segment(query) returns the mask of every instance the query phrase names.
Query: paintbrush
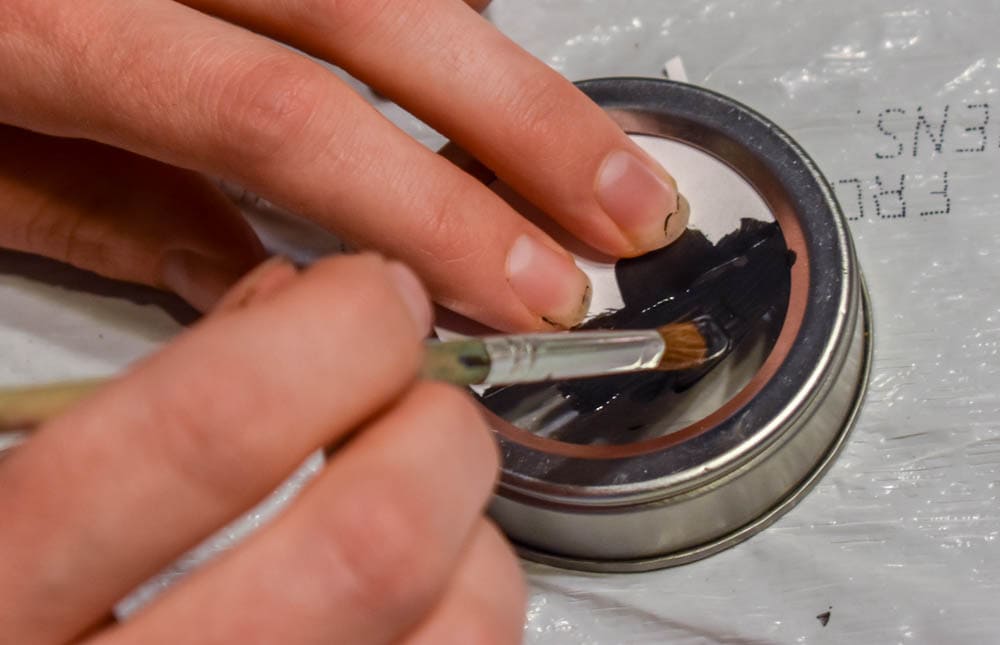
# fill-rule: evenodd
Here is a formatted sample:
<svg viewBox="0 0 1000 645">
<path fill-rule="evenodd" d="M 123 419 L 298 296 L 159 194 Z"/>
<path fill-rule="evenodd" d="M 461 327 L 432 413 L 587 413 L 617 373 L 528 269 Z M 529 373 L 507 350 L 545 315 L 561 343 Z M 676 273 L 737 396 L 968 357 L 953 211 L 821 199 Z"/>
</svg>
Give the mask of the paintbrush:
<svg viewBox="0 0 1000 645">
<path fill-rule="evenodd" d="M 679 371 L 702 367 L 724 354 L 730 345 L 726 334 L 707 316 L 688 321 L 671 323 L 652 330 L 592 331 L 487 336 L 448 341 L 428 340 L 421 376 L 460 385 L 507 385 L 647 371 Z M 106 378 L 14 388 L 0 388 L 0 431 L 28 430 L 59 414 L 106 383 Z"/>
<path fill-rule="evenodd" d="M 454 341 L 428 341 L 422 376 L 462 385 L 506 385 L 532 383 L 647 371 L 679 371 L 701 367 L 723 354 L 730 345 L 725 333 L 707 316 L 688 321 L 671 323 L 655 329 L 643 330 L 602 330 L 477 337 Z"/>
</svg>

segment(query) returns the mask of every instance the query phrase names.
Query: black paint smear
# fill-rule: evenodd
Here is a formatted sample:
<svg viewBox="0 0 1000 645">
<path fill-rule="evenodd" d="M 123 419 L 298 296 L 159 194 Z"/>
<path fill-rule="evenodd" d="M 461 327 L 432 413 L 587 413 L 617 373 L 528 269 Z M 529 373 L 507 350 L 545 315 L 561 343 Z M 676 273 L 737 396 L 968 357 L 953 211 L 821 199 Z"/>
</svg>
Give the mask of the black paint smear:
<svg viewBox="0 0 1000 645">
<path fill-rule="evenodd" d="M 708 314 L 726 331 L 732 342 L 731 354 L 726 360 L 740 360 L 740 356 L 763 339 L 770 350 L 783 322 L 790 289 L 790 267 L 796 258 L 786 247 L 778 225 L 744 218 L 740 227 L 714 245 L 698 230 L 690 230 L 671 246 L 638 258 L 618 261 L 615 274 L 626 306 L 589 321 L 582 329 L 645 329 Z M 625 443 L 636 440 L 635 431 L 647 429 L 675 407 L 689 404 L 683 393 L 707 374 L 713 366 L 685 372 L 632 374 L 540 384 L 492 388 L 485 393 L 484 402 L 490 410 L 507 419 L 521 418 L 534 407 L 550 409 L 531 424 L 543 428 L 558 415 L 560 428 L 550 438 L 576 443 Z M 561 397 L 560 405 L 552 405 L 554 397 Z"/>
</svg>

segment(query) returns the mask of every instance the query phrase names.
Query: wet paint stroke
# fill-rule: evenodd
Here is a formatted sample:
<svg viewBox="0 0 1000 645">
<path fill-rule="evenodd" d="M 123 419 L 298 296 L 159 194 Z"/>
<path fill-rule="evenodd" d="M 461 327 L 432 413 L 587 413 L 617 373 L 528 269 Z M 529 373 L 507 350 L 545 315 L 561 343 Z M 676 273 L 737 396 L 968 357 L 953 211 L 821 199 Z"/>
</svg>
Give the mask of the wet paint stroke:
<svg viewBox="0 0 1000 645">
<path fill-rule="evenodd" d="M 790 267 L 794 262 L 794 254 L 788 250 L 777 224 L 747 218 L 742 220 L 739 228 L 713 244 L 699 231 L 691 229 L 671 246 L 638 258 L 621 260 L 614 269 L 625 306 L 589 320 L 581 329 L 644 329 L 708 314 L 728 333 L 733 345 L 726 362 L 742 360 L 747 348 L 765 343 L 768 350 L 774 344 L 784 320 L 790 288 Z M 689 390 L 711 372 L 714 366 L 686 372 L 630 374 L 552 383 L 491 388 L 485 392 L 481 400 L 493 412 L 527 430 L 572 443 L 593 444 L 621 444 L 649 437 L 649 433 L 670 410 L 691 404 Z"/>
</svg>

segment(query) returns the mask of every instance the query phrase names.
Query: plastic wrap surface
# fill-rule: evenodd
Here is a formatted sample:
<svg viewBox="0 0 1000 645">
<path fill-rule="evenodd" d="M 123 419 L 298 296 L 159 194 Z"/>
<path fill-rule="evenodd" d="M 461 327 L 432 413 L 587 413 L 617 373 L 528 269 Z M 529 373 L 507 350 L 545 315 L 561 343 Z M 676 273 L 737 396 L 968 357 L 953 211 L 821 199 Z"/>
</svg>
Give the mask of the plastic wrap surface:
<svg viewBox="0 0 1000 645">
<path fill-rule="evenodd" d="M 735 97 L 773 119 L 799 141 L 823 169 L 849 217 L 861 264 L 870 288 L 876 324 L 876 352 L 871 386 L 859 423 L 839 461 L 813 493 L 769 530 L 728 551 L 686 567 L 641 575 L 588 576 L 529 565 L 532 593 L 527 626 L 528 643 L 996 642 L 1000 637 L 997 603 L 1000 464 L 1000 218 L 997 214 L 997 179 L 1000 168 L 1000 50 L 991 34 L 1000 26 L 997 4 L 989 2 L 653 2 L 497 2 L 491 13 L 499 26 L 571 79 L 616 75 L 658 75 L 665 62 L 679 56 L 689 81 Z"/>
<path fill-rule="evenodd" d="M 979 643 L 1000 641 L 998 534 L 1000 530 L 1000 214 L 997 207 L 1000 178 L 1000 4 L 983 0 L 946 3 L 848 0 L 608 1 L 592 0 L 495 0 L 487 15 L 499 28 L 572 80 L 605 76 L 661 76 L 667 60 L 675 76 L 683 68 L 689 81 L 728 94 L 770 117 L 796 138 L 824 170 L 847 214 L 874 305 L 876 349 L 871 386 L 858 424 L 836 465 L 808 497 L 770 529 L 731 550 L 685 567 L 644 574 L 590 576 L 526 563 L 530 589 L 525 642 L 543 645 L 651 643 Z M 0 279 L 0 345 L 6 358 L 0 368 L 4 383 L 109 372 L 155 347 L 178 329 L 178 322 L 146 298 L 45 262 L 4 254 Z M 395 121 L 431 147 L 444 141 L 436 133 L 357 86 Z M 273 245 L 296 252 L 295 232 L 260 223 Z M 241 524 L 250 525 L 292 493 L 294 482 Z M 154 590 L 204 556 L 201 551 L 149 587 Z M 206 549 L 224 549 L 234 538 L 229 530 Z M 84 293 L 62 288 L 83 284 Z"/>
</svg>

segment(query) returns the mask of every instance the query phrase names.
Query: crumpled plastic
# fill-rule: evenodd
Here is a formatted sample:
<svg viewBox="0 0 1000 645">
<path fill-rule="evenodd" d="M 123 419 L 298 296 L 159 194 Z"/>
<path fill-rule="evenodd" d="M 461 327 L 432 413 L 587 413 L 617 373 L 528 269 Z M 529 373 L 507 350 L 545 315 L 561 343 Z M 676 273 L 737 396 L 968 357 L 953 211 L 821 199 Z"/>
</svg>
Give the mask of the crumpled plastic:
<svg viewBox="0 0 1000 645">
<path fill-rule="evenodd" d="M 656 572 L 624 575 L 585 574 L 525 563 L 530 589 L 524 640 L 537 645 L 656 643 L 997 642 L 1000 638 L 997 539 L 1000 534 L 1000 217 L 995 211 L 1000 189 L 1000 51 L 995 45 L 1000 16 L 989 1 L 746 0 L 664 2 L 660 0 L 496 0 L 486 14 L 506 33 L 572 80 L 606 76 L 661 76 L 667 60 L 672 74 L 739 99 L 777 122 L 804 146 L 828 177 L 848 217 L 874 307 L 876 349 L 870 388 L 857 426 L 839 460 L 814 491 L 773 526 L 746 542 L 698 563 Z M 106 373 L 144 354 L 176 331 L 177 321 L 145 292 L 114 289 L 51 263 L 5 254 L 0 259 L 0 296 L 7 305 L 0 315 L 0 379 L 7 383 Z M 229 544 L 281 506 L 315 467 L 315 462 L 265 504 L 141 590 L 119 609 L 125 614 L 185 571 Z M 384 113 L 433 148 L 444 141 L 436 132 L 359 86 Z M 276 219 L 258 222 L 273 245 L 296 254 L 295 235 Z M 309 253 L 326 248 L 311 231 Z M 81 283 L 90 293 L 66 292 L 63 285 Z"/>
<path fill-rule="evenodd" d="M 593 575 L 526 564 L 531 591 L 524 639 L 534 644 L 876 642 L 994 642 L 1000 640 L 997 540 L 1000 533 L 1000 216 L 995 212 L 1000 172 L 1000 51 L 993 45 L 1000 20 L 993 2 L 759 0 L 663 2 L 659 0 L 496 0 L 487 14 L 501 30 L 572 80 L 609 76 L 663 76 L 665 64 L 692 82 L 731 96 L 768 116 L 800 142 L 827 176 L 848 218 L 873 303 L 876 347 L 870 387 L 860 418 L 841 457 L 815 490 L 770 529 L 728 551 L 684 567 L 643 574 Z M 431 147 L 443 140 L 391 106 L 384 111 Z"/>
<path fill-rule="evenodd" d="M 659 76 L 666 62 L 679 56 L 687 80 L 734 97 L 770 117 L 803 145 L 826 175 L 847 214 L 873 302 L 876 350 L 869 391 L 858 423 L 838 461 L 816 489 L 771 528 L 726 552 L 684 567 L 642 574 L 592 576 L 528 564 L 531 589 L 525 642 L 537 644 L 875 642 L 995 642 L 1000 639 L 997 540 L 1000 530 L 1000 279 L 1000 219 L 995 212 L 1000 161 L 1000 52 L 991 44 L 1000 22 L 993 3 L 738 0 L 702 2 L 541 0 L 534 2 L 499 0 L 490 11 L 498 26 L 570 79 L 623 75 Z"/>
</svg>

